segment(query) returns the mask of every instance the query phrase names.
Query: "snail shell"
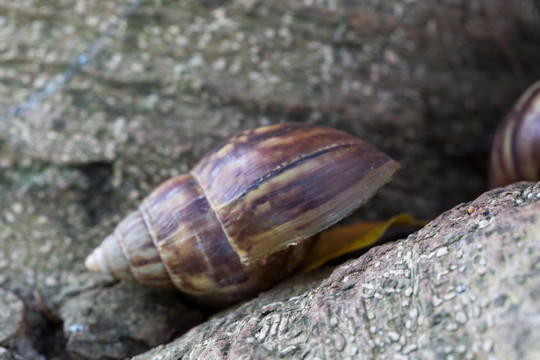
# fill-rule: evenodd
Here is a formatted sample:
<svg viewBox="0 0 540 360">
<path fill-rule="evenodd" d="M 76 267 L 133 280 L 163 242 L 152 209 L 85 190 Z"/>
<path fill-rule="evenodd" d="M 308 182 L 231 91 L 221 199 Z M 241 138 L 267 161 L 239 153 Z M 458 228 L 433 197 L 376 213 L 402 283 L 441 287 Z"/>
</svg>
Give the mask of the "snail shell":
<svg viewBox="0 0 540 360">
<path fill-rule="evenodd" d="M 110 274 L 121 280 L 135 281 L 153 287 L 175 287 L 204 303 L 231 303 L 254 295 L 292 272 L 298 267 L 311 245 L 310 237 L 335 223 L 356 209 L 374 195 L 381 186 L 388 182 L 399 166 L 389 157 L 361 140 L 337 130 L 303 124 L 286 123 L 246 131 L 224 143 L 205 156 L 188 174 L 175 177 L 163 183 L 144 199 L 138 208 L 119 223 L 113 232 L 87 258 L 85 264 L 89 270 Z"/>
<path fill-rule="evenodd" d="M 518 181 L 538 181 L 540 177 L 540 80 L 526 90 L 512 109 L 506 116 L 503 122 L 499 127 L 495 136 L 491 152 L 489 184 L 491 188 L 503 186 Z"/>
</svg>

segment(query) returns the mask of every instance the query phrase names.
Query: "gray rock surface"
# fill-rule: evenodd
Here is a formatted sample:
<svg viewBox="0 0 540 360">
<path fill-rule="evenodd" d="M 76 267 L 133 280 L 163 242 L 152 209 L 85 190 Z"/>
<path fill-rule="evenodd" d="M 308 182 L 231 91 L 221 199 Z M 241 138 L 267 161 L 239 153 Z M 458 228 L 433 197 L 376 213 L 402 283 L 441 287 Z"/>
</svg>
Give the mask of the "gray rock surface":
<svg viewBox="0 0 540 360">
<path fill-rule="evenodd" d="M 6 349 L 2 347 L 0 347 L 0 360 L 23 360 L 21 357 L 12 353 Z"/>
<path fill-rule="evenodd" d="M 3 324 L 0 328 L 0 344 L 2 344 L 8 340 L 15 337 L 21 330 L 23 325 L 24 307 L 23 303 L 17 296 L 10 292 L 0 289 L 0 324 Z"/>
<path fill-rule="evenodd" d="M 67 300 L 62 304 L 59 315 L 63 320 L 64 333 L 67 338 L 66 349 L 73 359 L 106 358 L 122 358 L 134 355 L 163 343 L 171 340 L 194 325 L 202 321 L 201 313 L 187 308 L 178 297 L 171 293 L 157 293 L 131 284 L 120 284 L 112 287 L 98 288 L 83 292 Z"/>
</svg>

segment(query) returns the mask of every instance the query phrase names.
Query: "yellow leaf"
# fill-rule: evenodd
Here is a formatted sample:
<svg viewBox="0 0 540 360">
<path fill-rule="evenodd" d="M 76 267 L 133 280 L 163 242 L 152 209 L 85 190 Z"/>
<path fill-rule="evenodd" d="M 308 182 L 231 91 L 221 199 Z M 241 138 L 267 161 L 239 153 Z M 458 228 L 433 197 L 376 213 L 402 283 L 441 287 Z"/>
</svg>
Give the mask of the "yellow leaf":
<svg viewBox="0 0 540 360">
<path fill-rule="evenodd" d="M 366 222 L 360 222 L 355 224 L 339 226 L 326 230 L 317 235 L 312 249 L 304 261 L 301 272 L 307 272 L 319 267 L 329 260 L 333 259 L 350 252 L 369 247 L 376 243 L 387 230 L 392 226 L 398 226 L 407 225 L 422 228 L 427 222 L 422 220 L 418 220 L 408 213 L 402 213 L 392 217 L 388 221 Z"/>
</svg>

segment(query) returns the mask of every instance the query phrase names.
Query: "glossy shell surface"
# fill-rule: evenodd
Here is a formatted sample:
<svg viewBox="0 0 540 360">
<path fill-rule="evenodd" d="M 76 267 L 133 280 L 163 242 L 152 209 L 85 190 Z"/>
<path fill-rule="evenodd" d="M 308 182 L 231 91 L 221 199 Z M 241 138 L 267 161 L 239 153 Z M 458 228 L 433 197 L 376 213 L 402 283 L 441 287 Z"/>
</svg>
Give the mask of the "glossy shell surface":
<svg viewBox="0 0 540 360">
<path fill-rule="evenodd" d="M 520 181 L 540 181 L 540 81 L 528 88 L 505 118 L 503 122 L 497 131 L 492 147 L 490 163 L 490 187 L 497 187 Z"/>
<path fill-rule="evenodd" d="M 290 273 L 299 265 L 310 246 L 310 237 L 345 217 L 374 195 L 379 188 L 389 181 L 398 166 L 391 158 L 361 140 L 337 130 L 303 124 L 280 124 L 246 131 L 219 146 L 204 157 L 190 173 L 173 178 L 162 184 L 143 200 L 138 210 L 127 216 L 107 239 L 87 259 L 86 264 L 89 269 L 112 274 L 120 279 L 137 281 L 146 285 L 160 287 L 175 287 L 192 296 L 207 301 L 232 302 L 259 292 Z"/>
</svg>

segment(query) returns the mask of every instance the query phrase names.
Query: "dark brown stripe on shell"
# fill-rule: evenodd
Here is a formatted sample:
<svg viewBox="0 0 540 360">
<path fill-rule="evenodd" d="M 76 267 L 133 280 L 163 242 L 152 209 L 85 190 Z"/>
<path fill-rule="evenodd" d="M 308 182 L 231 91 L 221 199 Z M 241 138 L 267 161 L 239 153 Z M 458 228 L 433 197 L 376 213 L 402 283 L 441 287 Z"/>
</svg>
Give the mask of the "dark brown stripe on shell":
<svg viewBox="0 0 540 360">
<path fill-rule="evenodd" d="M 166 267 L 171 276 L 179 288 L 189 293 L 203 293 L 213 291 L 219 286 L 225 286 L 245 282 L 248 277 L 236 254 L 230 245 L 216 216 L 195 180 L 191 176 L 179 179 L 168 182 L 164 188 L 170 194 L 157 193 L 144 200 L 144 210 L 147 220 L 154 230 L 156 244 Z M 212 288 L 207 287 L 210 282 Z"/>
<path fill-rule="evenodd" d="M 163 262 L 173 281 L 181 289 L 191 288 L 190 275 L 200 273 L 210 273 L 210 269 L 202 255 L 196 251 L 197 247 L 196 239 L 191 232 L 191 227 L 196 218 L 201 217 L 201 212 L 206 210 L 199 203 L 200 196 L 195 191 L 193 177 L 184 175 L 171 179 L 160 186 L 142 202 L 141 208 L 148 226 L 152 229 L 152 236 Z"/>
<path fill-rule="evenodd" d="M 129 262 L 132 268 L 140 267 L 143 267 L 152 264 L 161 262 L 161 258 L 159 256 L 154 258 L 146 259 L 142 258 L 134 259 Z"/>
<path fill-rule="evenodd" d="M 130 254 L 127 258 L 131 269 L 129 270 L 133 273 L 133 268 L 142 267 L 151 263 L 161 262 L 161 259 L 158 257 L 150 259 L 146 259 L 139 257 L 132 256 L 131 253 L 135 253 L 136 255 L 138 249 L 147 249 L 155 246 L 151 241 L 145 243 L 144 247 L 138 247 L 135 249 L 130 249 Z M 117 238 L 121 239 L 125 239 L 125 233 L 118 229 L 116 230 L 117 236 L 116 234 Z M 127 251 L 126 244 L 122 241 L 119 242 L 123 250 L 125 256 Z"/>
<path fill-rule="evenodd" d="M 291 170 L 305 162 L 335 150 L 338 148 L 343 148 L 353 146 L 349 144 L 344 145 L 339 145 L 326 148 L 317 151 L 295 160 L 283 166 L 279 167 L 275 169 L 264 177 L 258 179 L 252 183 L 247 186 L 243 193 L 239 194 L 237 198 L 234 199 L 234 201 L 239 201 L 248 193 L 257 188 L 262 184 L 269 181 L 286 171 Z M 265 195 L 266 198 L 271 195 Z"/>
<path fill-rule="evenodd" d="M 120 272 L 124 271 L 130 274 L 134 278 L 135 278 L 131 268 L 129 266 L 129 260 L 126 256 L 125 252 L 122 251 L 114 255 L 121 255 L 123 259 L 127 265 L 126 268 L 119 269 L 114 266 L 114 262 L 111 257 L 110 251 L 104 251 L 103 253 L 109 265 L 109 268 L 113 276 L 118 279 L 124 278 Z M 122 243 L 117 239 L 119 239 L 115 229 L 113 235 L 116 248 L 122 248 Z"/>
<path fill-rule="evenodd" d="M 523 180 L 536 181 L 539 179 L 538 175 L 540 171 L 540 111 L 535 113 L 535 103 L 540 104 L 540 81 L 530 87 L 525 95 L 527 98 L 521 109 L 519 127 L 519 132 L 524 132 L 522 139 L 527 139 L 527 143 L 520 147 L 519 140 L 514 138 L 516 150 L 518 154 L 517 164 L 520 165 L 517 172 L 519 178 L 515 180 Z M 536 177 L 531 177 L 530 167 L 536 169 Z M 533 120 L 526 123 L 524 121 L 533 116 Z M 527 167 L 526 171 L 523 167 Z"/>
<path fill-rule="evenodd" d="M 521 176 L 519 175 L 522 171 L 521 166 L 519 159 L 520 157 L 519 151 L 520 152 L 518 144 L 521 128 L 521 124 L 523 120 L 521 117 L 522 115 L 522 111 L 516 111 L 512 116 L 507 123 L 507 127 L 506 131 L 511 131 L 510 150 L 509 158 L 506 159 L 512 163 L 506 164 L 505 168 L 506 172 L 506 176 L 510 178 L 515 178 Z"/>
<path fill-rule="evenodd" d="M 232 139 L 215 152 L 203 158 L 192 171 L 193 176 L 197 178 L 201 186 L 214 206 L 219 206 L 236 198 L 246 191 L 247 187 L 277 169 L 320 150 L 333 146 L 356 144 L 361 143 L 360 140 L 337 130 L 302 124 L 281 124 L 246 132 Z"/>
<path fill-rule="evenodd" d="M 532 151 L 531 150 L 530 157 L 531 155 L 534 162 L 536 171 L 536 178 L 531 180 L 536 181 L 540 180 L 540 111 L 534 114 L 534 119 L 533 121 L 535 125 L 534 128 L 535 134 L 533 135 L 535 140 Z M 539 99 L 538 100 L 540 103 L 540 94 L 538 94 Z"/>
<path fill-rule="evenodd" d="M 172 287 L 173 285 L 167 273 L 161 263 L 161 259 L 151 237 L 148 229 L 140 212 L 137 211 L 130 214 L 119 223 L 115 230 L 115 233 L 123 252 L 129 263 L 130 271 L 137 281 L 144 285 L 161 288 L 166 287 Z M 151 272 L 147 267 L 152 266 Z"/>
<path fill-rule="evenodd" d="M 236 136 L 221 143 L 205 156 L 209 158 L 218 153 L 226 146 L 231 143 L 234 143 L 240 152 L 243 148 L 249 151 L 253 144 L 257 143 L 270 138 L 274 138 L 282 136 L 287 133 L 288 133 L 294 129 L 303 128 L 303 124 L 284 123 L 286 124 L 278 124 L 261 128 L 247 130 Z M 244 137 L 246 141 L 241 141 L 238 139 L 243 139 Z"/>
<path fill-rule="evenodd" d="M 533 130 L 522 127 L 529 113 L 533 111 L 534 102 L 540 95 L 540 83 L 530 89 L 529 88 L 507 116 L 505 120 L 505 131 L 511 131 L 511 159 L 505 158 L 506 161 L 511 161 L 511 164 L 504 164 L 504 175 L 509 182 L 528 179 L 527 174 L 524 169 L 525 163 L 523 158 L 529 155 L 525 151 L 524 146 L 519 139 L 526 139 L 529 135 L 522 132 Z"/>
<path fill-rule="evenodd" d="M 319 153 L 315 156 L 311 157 L 309 162 L 299 162 L 255 187 L 242 198 L 238 198 L 218 209 L 219 216 L 230 238 L 234 239 L 236 248 L 248 251 L 254 246 L 253 238 L 266 233 L 271 238 L 271 232 L 284 224 L 291 223 L 299 216 L 317 209 L 323 209 L 329 201 L 345 193 L 349 193 L 352 198 L 344 200 L 353 203 L 359 199 L 369 198 L 373 194 L 350 193 L 350 189 L 362 182 L 367 173 L 391 163 L 391 159 L 385 155 L 367 144 L 360 146 L 338 146 Z M 320 224 L 315 223 L 307 229 L 304 223 L 300 224 L 287 235 L 292 239 L 310 236 L 323 229 L 317 230 L 321 225 L 324 229 L 349 213 L 344 213 L 336 220 L 333 213 L 329 217 L 324 216 L 318 220 Z M 388 171 L 383 171 L 386 177 L 383 181 L 379 181 L 381 186 L 389 179 L 389 175 L 395 171 L 388 167 Z M 303 164 L 310 166 L 299 171 Z M 281 175 L 285 176 L 284 180 L 277 178 Z M 235 220 L 242 216 L 241 223 Z M 336 211 L 342 211 L 337 207 Z"/>
<path fill-rule="evenodd" d="M 238 160 L 238 158 L 246 156 L 249 158 L 251 154 L 255 151 L 254 145 L 269 139 L 281 137 L 295 129 L 299 128 L 298 124 L 282 124 L 270 127 L 265 131 L 261 131 L 261 129 L 256 129 L 248 130 L 238 136 L 231 139 L 225 142 L 215 150 L 211 152 L 200 161 L 198 167 L 210 167 L 207 171 L 208 175 L 218 173 L 220 168 L 227 167 L 230 163 Z M 232 146 L 232 151 L 227 156 L 219 157 L 218 153 L 226 146 Z"/>
</svg>

